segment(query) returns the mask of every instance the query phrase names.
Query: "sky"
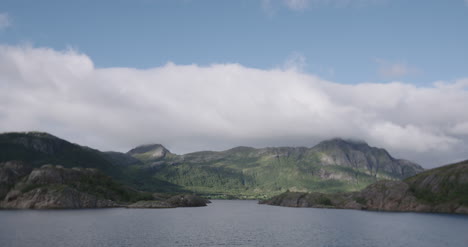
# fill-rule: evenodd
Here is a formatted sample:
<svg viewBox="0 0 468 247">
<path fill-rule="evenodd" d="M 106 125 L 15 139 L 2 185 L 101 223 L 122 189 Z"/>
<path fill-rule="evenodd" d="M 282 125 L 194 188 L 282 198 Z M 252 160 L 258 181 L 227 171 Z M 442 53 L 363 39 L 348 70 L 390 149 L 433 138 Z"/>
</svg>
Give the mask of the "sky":
<svg viewBox="0 0 468 247">
<path fill-rule="evenodd" d="M 126 151 L 140 144 L 160 143 L 179 154 L 203 150 L 222 150 L 241 145 L 257 147 L 274 146 L 312 146 L 323 140 L 338 137 L 364 140 L 373 146 L 385 148 L 395 157 L 409 159 L 429 168 L 468 158 L 468 0 L 215 0 L 145 0 L 51 1 L 1 0 L 0 5 L 0 132 L 19 131 L 45 131 L 73 142 L 104 150 Z"/>
</svg>

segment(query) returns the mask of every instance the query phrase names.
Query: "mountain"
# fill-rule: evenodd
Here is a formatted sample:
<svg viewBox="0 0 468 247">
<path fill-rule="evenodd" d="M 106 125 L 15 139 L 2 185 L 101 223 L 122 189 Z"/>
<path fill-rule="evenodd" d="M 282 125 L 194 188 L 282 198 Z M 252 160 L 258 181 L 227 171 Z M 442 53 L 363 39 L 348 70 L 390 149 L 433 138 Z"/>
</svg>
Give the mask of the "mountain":
<svg viewBox="0 0 468 247">
<path fill-rule="evenodd" d="M 68 168 L 95 168 L 118 181 L 123 183 L 136 189 L 155 192 L 186 192 L 177 186 L 158 179 L 149 174 L 144 170 L 139 168 L 143 166 L 143 162 L 127 154 L 116 152 L 102 152 L 98 150 L 72 143 L 47 133 L 39 132 L 14 132 L 0 134 L 0 162 L 4 162 L 16 160 L 25 162 L 33 168 L 38 168 L 45 164 L 59 165 Z"/>
<path fill-rule="evenodd" d="M 340 139 L 327 140 L 311 148 L 301 147 L 270 147 L 266 148 L 238 147 L 221 152 L 207 151 L 179 155 L 172 153 L 161 144 L 151 144 L 139 146 L 126 153 L 114 152 L 104 152 L 75 144 L 46 133 L 38 132 L 0 133 L 0 163 L 15 160 L 26 162 L 33 168 L 38 168 L 45 164 L 59 165 L 65 168 L 93 168 L 98 169 L 118 182 L 141 191 L 169 193 L 196 193 L 211 197 L 267 198 L 288 190 L 303 192 L 325 192 L 358 191 L 377 180 L 386 179 L 398 180 L 418 173 L 423 170 L 419 165 L 403 160 L 395 159 L 383 149 L 372 147 L 365 143 Z"/>
<path fill-rule="evenodd" d="M 127 153 L 140 160 L 146 164 L 140 169 L 145 169 L 159 179 L 179 186 L 184 189 L 211 196 L 239 196 L 243 198 L 263 198 L 278 194 L 287 190 L 294 191 L 316 191 L 323 192 L 356 191 L 380 179 L 402 179 L 424 170 L 421 166 L 405 160 L 395 159 L 383 149 L 371 147 L 364 142 L 358 142 L 339 139 L 332 139 L 320 143 L 313 148 L 299 147 L 256 148 L 246 147 L 238 147 L 221 152 L 207 151 L 191 153 L 183 155 L 175 155 L 159 144 L 140 146 Z"/>
<path fill-rule="evenodd" d="M 408 178 L 402 181 L 379 181 L 366 187 L 361 192 L 328 194 L 318 193 L 307 193 L 287 192 L 267 200 L 260 202 L 264 204 L 295 207 L 319 207 L 374 210 L 397 211 L 431 212 L 444 213 L 459 213 L 468 214 L 468 160 L 465 161 L 429 170 Z"/>
</svg>

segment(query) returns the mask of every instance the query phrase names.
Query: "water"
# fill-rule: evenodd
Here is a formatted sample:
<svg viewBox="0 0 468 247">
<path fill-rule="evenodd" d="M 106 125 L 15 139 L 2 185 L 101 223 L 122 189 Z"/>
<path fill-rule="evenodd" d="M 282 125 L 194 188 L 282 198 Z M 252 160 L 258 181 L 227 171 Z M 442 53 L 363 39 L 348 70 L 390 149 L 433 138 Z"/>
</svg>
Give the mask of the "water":
<svg viewBox="0 0 468 247">
<path fill-rule="evenodd" d="M 215 200 L 208 207 L 196 208 L 154 209 L 126 209 L 122 208 L 110 209 L 68 210 L 22 210 L 0 211 L 0 246 L 50 247 L 59 246 L 75 247 L 82 246 L 116 247 L 121 246 L 292 246 L 320 246 L 335 247 L 356 246 L 360 247 L 369 246 L 410 246 L 415 247 L 468 246 L 468 216 L 436 214 L 410 213 L 394 213 L 304 208 L 289 208 L 259 205 L 254 201 L 227 201 Z"/>
</svg>

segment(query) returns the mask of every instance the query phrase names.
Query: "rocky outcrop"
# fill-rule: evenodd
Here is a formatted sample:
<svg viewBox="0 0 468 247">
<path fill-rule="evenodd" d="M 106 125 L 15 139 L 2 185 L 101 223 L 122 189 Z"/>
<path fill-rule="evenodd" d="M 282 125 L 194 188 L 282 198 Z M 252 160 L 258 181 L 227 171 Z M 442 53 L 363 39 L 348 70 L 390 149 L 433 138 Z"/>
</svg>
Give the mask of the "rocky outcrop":
<svg viewBox="0 0 468 247">
<path fill-rule="evenodd" d="M 89 168 L 63 168 L 62 166 L 44 165 L 42 167 L 33 169 L 21 162 L 5 162 L 0 165 L 0 177 L 2 181 L 1 187 L 3 191 L 7 191 L 0 202 L 0 208 L 34 208 L 38 209 L 51 208 L 89 208 L 114 207 L 134 196 L 139 194 L 139 192 L 132 191 L 114 182 L 111 178 L 101 174 L 98 170 Z"/>
<path fill-rule="evenodd" d="M 163 145 L 159 144 L 149 144 L 147 145 L 142 145 L 135 148 L 126 153 L 129 155 L 134 156 L 140 156 L 144 155 L 148 159 L 155 160 L 163 158 L 168 154 L 170 153 L 168 149 L 166 149 Z"/>
<path fill-rule="evenodd" d="M 68 186 L 46 186 L 34 189 L 33 189 L 24 193 L 18 190 L 11 191 L 6 197 L 4 201 L 0 203 L 0 208 L 31 209 L 67 209 L 90 208 L 96 208 L 117 207 L 119 204 L 111 200 L 100 198 L 94 195 L 81 192 Z"/>
<path fill-rule="evenodd" d="M 208 200 L 194 195 L 176 195 L 164 200 L 139 201 L 126 207 L 133 208 L 164 208 L 187 207 L 198 207 L 207 206 Z"/>
<path fill-rule="evenodd" d="M 404 181 L 390 181 L 386 180 L 377 182 L 368 186 L 360 192 L 348 193 L 325 194 L 319 193 L 307 193 L 287 192 L 259 203 L 273 205 L 293 207 L 318 207 L 371 210 L 394 211 L 430 212 L 447 213 L 455 213 L 468 214 L 468 161 L 433 169 L 409 178 Z"/>
<path fill-rule="evenodd" d="M 25 163 L 16 161 L 10 161 L 8 162 L 0 163 L 0 192 L 2 192 L 0 200 L 0 208 L 19 209 L 63 209 L 119 207 L 127 206 L 133 208 L 158 208 L 191 207 L 206 206 L 206 200 L 194 195 L 176 195 L 171 197 L 164 194 L 151 194 L 141 192 L 131 189 L 113 181 L 110 177 L 106 176 L 96 169 L 90 168 L 66 168 L 59 166 L 47 164 L 35 169 Z"/>
<path fill-rule="evenodd" d="M 21 161 L 9 161 L 0 163 L 0 201 L 6 196 L 8 192 L 19 180 L 21 178 L 29 174 L 32 169 L 31 167 L 27 166 Z"/>
</svg>

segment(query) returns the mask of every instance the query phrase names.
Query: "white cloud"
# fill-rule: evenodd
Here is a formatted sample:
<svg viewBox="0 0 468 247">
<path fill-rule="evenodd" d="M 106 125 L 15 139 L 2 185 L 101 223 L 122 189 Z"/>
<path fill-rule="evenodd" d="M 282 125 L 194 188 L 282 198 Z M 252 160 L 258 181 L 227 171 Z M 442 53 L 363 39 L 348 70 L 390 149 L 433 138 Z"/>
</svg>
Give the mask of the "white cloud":
<svg viewBox="0 0 468 247">
<path fill-rule="evenodd" d="M 0 13 L 0 30 L 6 29 L 7 28 L 11 26 L 11 19 L 7 13 Z"/>
<path fill-rule="evenodd" d="M 403 77 L 409 75 L 414 75 L 420 73 L 420 72 L 417 68 L 410 66 L 407 64 L 403 62 L 394 62 L 396 63 L 391 62 L 381 59 L 375 59 L 379 66 L 378 71 L 379 75 L 386 78 L 396 78 Z"/>
<path fill-rule="evenodd" d="M 308 0 L 283 0 L 283 1 L 286 5 L 288 7 L 293 10 L 302 10 L 307 8 L 309 4 L 310 1 Z"/>
<path fill-rule="evenodd" d="M 306 58 L 302 53 L 296 52 L 292 52 L 288 57 L 285 62 L 283 66 L 284 69 L 286 70 L 290 70 L 303 71 L 303 70 L 307 64 L 306 62 Z"/>
<path fill-rule="evenodd" d="M 267 70 L 249 68 L 238 64 L 216 64 L 205 67 L 194 65 L 176 65 L 170 62 L 164 66 L 144 70 L 129 68 L 95 68 L 90 57 L 73 50 L 62 51 L 26 46 L 0 46 L 0 131 L 17 131 L 36 130 L 47 131 L 75 142 L 106 150 L 126 150 L 138 144 L 156 142 L 161 143 L 178 153 L 208 149 L 220 150 L 238 145 L 262 146 L 297 145 L 311 146 L 323 139 L 337 137 L 364 139 L 372 145 L 385 148 L 398 157 L 409 158 L 430 166 L 468 157 L 466 126 L 468 119 L 468 92 L 465 86 L 466 79 L 453 82 L 439 82 L 429 87 L 418 87 L 398 82 L 349 85 L 330 82 L 296 69 L 278 68 Z"/>
</svg>

